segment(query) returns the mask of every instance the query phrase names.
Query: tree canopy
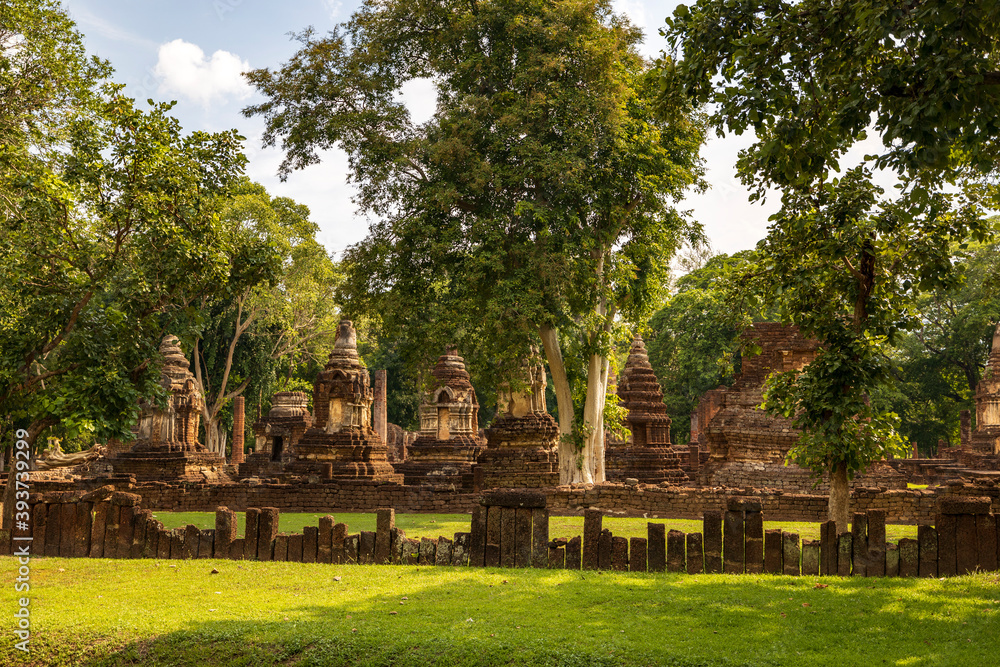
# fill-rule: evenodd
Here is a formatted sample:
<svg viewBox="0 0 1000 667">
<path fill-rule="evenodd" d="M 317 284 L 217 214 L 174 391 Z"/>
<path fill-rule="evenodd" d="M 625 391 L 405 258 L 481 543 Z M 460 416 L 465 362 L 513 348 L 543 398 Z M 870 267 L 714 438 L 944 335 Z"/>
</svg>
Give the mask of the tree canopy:
<svg viewBox="0 0 1000 667">
<path fill-rule="evenodd" d="M 702 124 L 686 103 L 667 124 L 652 113 L 658 82 L 636 50 L 641 34 L 603 0 L 486 3 L 452 0 L 440 3 L 366 2 L 350 21 L 323 38 L 310 31 L 298 35 L 302 48 L 279 71 L 255 70 L 248 77 L 269 100 L 245 111 L 266 118 L 265 143 L 282 143 L 285 173 L 318 160 L 318 150 L 338 146 L 347 152 L 360 208 L 374 218 L 369 236 L 345 255 L 347 309 L 371 314 L 395 331 L 411 327 L 433 335 L 424 338 L 435 357 L 447 342 L 458 342 L 467 356 L 488 349 L 494 361 L 478 368 L 496 374 L 496 383 L 512 380 L 531 341 L 542 339 L 557 396 L 560 425 L 567 441 L 560 453 L 563 481 L 603 479 L 603 418 L 613 332 L 619 319 L 639 322 L 657 305 L 667 282 L 669 258 L 683 239 L 699 237 L 699 228 L 672 205 L 689 186 L 700 184 Z M 431 121 L 415 126 L 397 95 L 405 81 L 428 76 L 437 89 L 437 110 Z M 582 409 L 575 410 L 562 348 L 578 350 L 587 381 Z"/>
</svg>

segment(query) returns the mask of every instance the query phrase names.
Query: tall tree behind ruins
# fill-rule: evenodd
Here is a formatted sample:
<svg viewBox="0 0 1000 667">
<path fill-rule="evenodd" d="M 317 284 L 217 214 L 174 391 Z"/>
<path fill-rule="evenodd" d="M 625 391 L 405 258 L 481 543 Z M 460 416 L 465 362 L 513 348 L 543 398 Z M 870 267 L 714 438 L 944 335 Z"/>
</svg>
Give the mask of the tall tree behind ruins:
<svg viewBox="0 0 1000 667">
<path fill-rule="evenodd" d="M 984 239 L 981 206 L 995 200 L 994 176 L 1000 129 L 997 58 L 1000 10 L 996 3 L 933 1 L 911 3 L 856 0 L 833 4 L 820 0 L 732 3 L 721 0 L 701 0 L 690 7 L 679 6 L 666 29 L 675 57 L 662 61 L 662 101 L 668 116 L 678 97 L 711 104 L 711 123 L 721 130 L 756 133 L 755 143 L 741 153 L 737 170 L 759 199 L 772 187 L 782 191 L 782 208 L 758 249 L 762 256 L 758 277 L 767 281 L 782 317 L 822 341 L 823 351 L 804 373 L 776 377 L 769 393 L 770 407 L 792 418 L 805 433 L 791 458 L 831 477 L 830 516 L 843 531 L 848 521 L 848 476 L 897 448 L 896 416 L 878 402 L 892 378 L 885 350 L 903 331 L 917 327 L 920 292 L 956 283 L 950 259 L 950 243 Z M 863 158 L 855 168 L 840 168 L 850 149 L 866 139 L 872 125 L 883 143 L 880 154 Z M 893 169 L 900 183 L 892 198 L 871 182 L 873 169 Z"/>
<path fill-rule="evenodd" d="M 284 172 L 318 161 L 318 150 L 338 146 L 347 152 L 361 210 L 375 218 L 368 238 L 346 256 L 351 308 L 401 322 L 424 310 L 442 316 L 453 332 L 492 348 L 499 370 L 514 371 L 513 352 L 526 353 L 528 343 L 541 337 L 557 398 L 560 427 L 565 441 L 560 450 L 563 481 L 603 480 L 603 419 L 613 330 L 617 320 L 642 321 L 659 299 L 669 275 L 669 260 L 684 239 L 699 237 L 699 228 L 673 207 L 687 187 L 700 182 L 702 170 L 697 155 L 704 130 L 685 102 L 670 124 L 656 119 L 650 107 L 658 85 L 636 50 L 641 34 L 603 0 L 584 2 L 525 0 L 497 3 L 450 0 L 437 3 L 366 2 L 349 22 L 325 37 L 302 32 L 300 51 L 278 71 L 256 70 L 248 78 L 269 100 L 245 111 L 266 118 L 266 143 L 280 142 L 285 152 Z M 396 94 L 407 81 L 430 77 L 437 91 L 437 113 L 427 122 L 416 126 Z M 586 369 L 586 392 L 576 421 L 565 353 L 571 336 Z"/>
</svg>

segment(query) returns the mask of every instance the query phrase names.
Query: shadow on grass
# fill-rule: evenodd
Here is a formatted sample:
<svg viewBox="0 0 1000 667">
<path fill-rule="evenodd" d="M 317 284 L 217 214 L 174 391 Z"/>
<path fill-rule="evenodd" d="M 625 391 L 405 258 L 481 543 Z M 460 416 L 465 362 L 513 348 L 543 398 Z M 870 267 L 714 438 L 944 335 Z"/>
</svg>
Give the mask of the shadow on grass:
<svg viewBox="0 0 1000 667">
<path fill-rule="evenodd" d="M 715 665 L 996 665 L 996 638 L 1000 629 L 1000 584 L 995 573 L 947 580 L 848 579 L 805 577 L 699 576 L 522 570 L 314 566 L 255 564 L 251 572 L 238 576 L 252 578 L 267 574 L 293 576 L 294 587 L 261 579 L 257 598 L 243 600 L 211 598 L 184 627 L 155 637 L 123 641 L 114 633 L 62 641 L 44 637 L 35 650 L 47 660 L 34 664 L 131 665 L 354 665 L 361 667 L 445 665 L 520 665 L 566 667 L 626 665 L 704 666 Z M 169 601 L 149 600 L 148 614 Z"/>
</svg>

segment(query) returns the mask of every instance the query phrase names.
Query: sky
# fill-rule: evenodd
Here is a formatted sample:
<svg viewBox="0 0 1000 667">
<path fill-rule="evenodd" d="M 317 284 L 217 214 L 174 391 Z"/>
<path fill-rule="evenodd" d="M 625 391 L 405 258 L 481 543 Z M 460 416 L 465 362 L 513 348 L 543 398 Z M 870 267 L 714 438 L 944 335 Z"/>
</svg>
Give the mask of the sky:
<svg viewBox="0 0 1000 667">
<path fill-rule="evenodd" d="M 282 183 L 276 174 L 282 155 L 279 149 L 263 149 L 260 140 L 264 126 L 261 118 L 243 118 L 241 109 L 264 100 L 243 78 L 240 72 L 263 67 L 277 68 L 295 52 L 296 44 L 289 35 L 312 25 L 320 34 L 347 20 L 360 3 L 355 0 L 95 0 L 64 0 L 64 4 L 84 35 L 89 53 L 108 59 L 116 70 L 115 81 L 126 84 L 126 93 L 138 100 L 177 100 L 173 112 L 186 131 L 220 131 L 234 128 L 247 138 L 248 176 L 265 186 L 272 196 L 286 196 L 310 207 L 312 220 L 320 226 L 318 238 L 337 258 L 347 246 L 364 240 L 369 222 L 353 205 L 346 156 L 336 149 L 323 154 L 321 163 L 293 173 Z M 729 253 L 753 247 L 766 233 L 768 216 L 778 209 L 777 197 L 770 197 L 764 205 L 749 203 L 747 192 L 735 175 L 737 152 L 749 144 L 750 137 L 712 137 L 702 149 L 710 188 L 706 193 L 689 195 L 679 207 L 692 211 L 693 218 L 701 223 L 715 251 Z M 644 55 L 655 57 L 667 44 L 657 32 L 678 1 L 614 0 L 614 7 L 645 31 Z M 416 121 L 428 119 L 434 110 L 434 90 L 427 81 L 409 83 L 402 96 Z"/>
</svg>

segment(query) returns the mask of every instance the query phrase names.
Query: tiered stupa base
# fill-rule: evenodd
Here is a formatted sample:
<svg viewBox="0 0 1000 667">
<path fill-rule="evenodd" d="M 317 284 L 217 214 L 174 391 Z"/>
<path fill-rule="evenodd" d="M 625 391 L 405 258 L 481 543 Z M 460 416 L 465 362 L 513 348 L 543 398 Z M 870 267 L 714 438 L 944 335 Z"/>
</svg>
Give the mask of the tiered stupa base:
<svg viewBox="0 0 1000 667">
<path fill-rule="evenodd" d="M 382 481 L 402 483 L 404 477 L 396 472 L 387 459 L 386 447 L 374 430 L 369 428 L 346 428 L 332 434 L 321 431 L 307 431 L 296 447 L 296 460 L 285 465 L 285 471 L 299 475 L 310 475 L 338 480 L 357 480 Z"/>
<path fill-rule="evenodd" d="M 672 447 L 652 446 L 631 446 L 625 444 L 606 448 L 605 457 L 605 471 L 608 481 L 623 481 L 629 478 L 633 478 L 644 484 L 659 484 L 666 483 L 679 486 L 689 482 L 688 476 L 680 467 L 680 456 Z"/>
<path fill-rule="evenodd" d="M 447 440 L 419 437 L 409 446 L 407 459 L 394 465 L 396 472 L 404 476 L 404 483 L 408 485 L 438 485 L 447 484 L 462 485 L 463 479 L 472 474 L 472 468 L 478 457 L 484 450 L 483 445 L 474 438 L 465 436 Z"/>
<path fill-rule="evenodd" d="M 478 458 L 477 465 L 481 471 L 483 488 L 540 488 L 557 486 L 559 482 L 558 451 L 557 447 L 559 431 L 557 424 L 550 414 L 540 412 L 532 412 L 520 417 L 507 415 L 496 419 L 487 431 L 488 446 Z"/>
<path fill-rule="evenodd" d="M 170 451 L 166 448 L 144 448 L 138 447 L 132 451 L 120 453 L 110 461 L 115 473 L 135 475 L 136 481 L 178 481 L 200 483 L 209 482 L 226 483 L 232 481 L 225 470 L 226 462 L 222 456 L 206 451 Z"/>
</svg>

